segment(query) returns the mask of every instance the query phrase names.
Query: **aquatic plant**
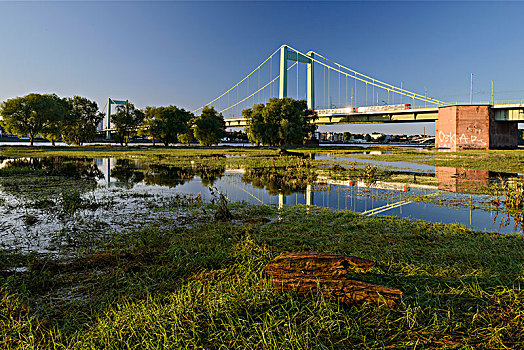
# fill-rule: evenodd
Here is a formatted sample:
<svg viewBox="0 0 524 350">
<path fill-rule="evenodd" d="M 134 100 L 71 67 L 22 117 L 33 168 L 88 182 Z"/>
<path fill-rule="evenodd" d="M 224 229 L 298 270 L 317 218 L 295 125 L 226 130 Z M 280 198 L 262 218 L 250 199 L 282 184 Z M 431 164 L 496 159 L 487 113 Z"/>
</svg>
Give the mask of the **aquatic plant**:
<svg viewBox="0 0 524 350">
<path fill-rule="evenodd" d="M 212 196 L 213 197 L 212 202 L 214 205 L 216 202 L 216 209 L 214 215 L 215 221 L 232 221 L 233 216 L 229 209 L 227 205 L 228 201 L 227 197 L 217 189 L 209 185 L 209 189 Z"/>
<path fill-rule="evenodd" d="M 377 166 L 375 165 L 368 164 L 364 169 L 362 173 L 361 178 L 368 187 L 374 184 L 377 180 L 376 176 L 377 172 Z"/>
</svg>

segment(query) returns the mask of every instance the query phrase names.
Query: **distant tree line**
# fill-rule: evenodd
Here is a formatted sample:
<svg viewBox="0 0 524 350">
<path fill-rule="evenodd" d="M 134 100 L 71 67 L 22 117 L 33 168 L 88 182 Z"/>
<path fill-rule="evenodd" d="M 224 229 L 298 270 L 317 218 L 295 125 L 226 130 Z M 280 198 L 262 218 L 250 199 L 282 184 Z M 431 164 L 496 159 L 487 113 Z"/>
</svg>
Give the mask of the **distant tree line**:
<svg viewBox="0 0 524 350">
<path fill-rule="evenodd" d="M 150 138 L 155 146 L 156 140 L 167 146 L 175 142 L 189 143 L 196 140 L 203 146 L 209 146 L 217 143 L 226 136 L 231 139 L 242 140 L 248 139 L 252 143 L 272 146 L 290 144 L 302 144 L 315 131 L 316 126 L 310 122 L 315 118 L 313 111 L 309 110 L 305 101 L 299 101 L 289 98 L 279 99 L 273 98 L 266 104 L 257 104 L 250 108 L 243 110 L 242 114 L 247 120 L 246 132 L 226 132 L 224 117 L 211 106 L 204 106 L 199 116 L 176 106 L 159 107 L 149 106 L 142 110 L 138 109 L 132 104 L 118 105 L 115 113 L 111 115 L 114 141 L 127 145 L 131 139 L 137 136 Z M 57 141 L 61 140 L 68 144 L 81 145 L 95 140 L 98 125 L 106 115 L 99 111 L 97 103 L 81 96 L 61 98 L 54 94 L 40 94 L 32 93 L 25 96 L 8 99 L 0 104 L 0 125 L 9 133 L 21 137 L 29 137 L 31 146 L 37 134 L 48 140 L 54 145 Z"/>
<path fill-rule="evenodd" d="M 40 94 L 32 93 L 25 96 L 8 99 L 0 104 L 0 113 L 2 117 L 0 123 L 6 132 L 21 137 L 29 137 L 32 146 L 35 138 L 38 134 L 49 140 L 54 145 L 61 137 L 66 143 L 80 145 L 86 142 L 92 142 L 95 138 L 97 126 L 105 115 L 99 112 L 97 104 L 84 97 L 76 96 L 69 98 L 61 98 L 54 94 Z"/>
</svg>

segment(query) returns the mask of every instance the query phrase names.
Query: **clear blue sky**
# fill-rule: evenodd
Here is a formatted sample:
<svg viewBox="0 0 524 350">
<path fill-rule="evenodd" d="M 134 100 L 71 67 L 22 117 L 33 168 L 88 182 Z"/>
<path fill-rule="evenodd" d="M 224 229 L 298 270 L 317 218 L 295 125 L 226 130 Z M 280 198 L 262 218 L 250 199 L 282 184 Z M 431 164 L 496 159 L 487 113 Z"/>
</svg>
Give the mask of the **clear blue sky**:
<svg viewBox="0 0 524 350">
<path fill-rule="evenodd" d="M 35 92 L 53 92 L 61 96 L 82 95 L 94 100 L 103 108 L 107 98 L 128 99 L 138 106 L 174 104 L 191 110 L 209 101 L 238 81 L 281 45 L 286 43 L 302 51 L 314 50 L 361 72 L 397 85 L 402 79 L 405 88 L 421 93 L 427 88 L 430 96 L 448 101 L 469 101 L 470 73 L 474 73 L 475 97 L 486 101 L 490 98 L 490 80 L 495 80 L 495 99 L 524 99 L 524 2 L 382 2 L 0 2 L 0 100 Z M 385 131 L 396 132 L 407 130 L 405 124 L 386 127 Z M 356 126 L 344 126 L 349 131 L 360 131 Z M 415 133 L 423 128 L 419 126 L 408 126 Z M 381 130 L 376 124 L 371 130 Z"/>
</svg>

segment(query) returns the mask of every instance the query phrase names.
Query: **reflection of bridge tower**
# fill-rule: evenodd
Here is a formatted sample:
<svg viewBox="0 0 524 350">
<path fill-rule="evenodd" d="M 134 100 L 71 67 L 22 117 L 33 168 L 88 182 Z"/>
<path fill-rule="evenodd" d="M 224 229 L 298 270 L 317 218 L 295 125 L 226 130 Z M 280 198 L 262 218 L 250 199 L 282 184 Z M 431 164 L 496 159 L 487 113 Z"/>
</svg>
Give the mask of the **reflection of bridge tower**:
<svg viewBox="0 0 524 350">
<path fill-rule="evenodd" d="M 111 170 L 115 167 L 116 163 L 116 159 L 114 158 L 103 158 L 101 159 L 95 159 L 95 163 L 99 170 L 103 173 L 104 177 L 104 181 L 106 186 L 109 187 L 111 186 Z"/>
<path fill-rule="evenodd" d="M 310 206 L 313 205 L 314 199 L 314 193 L 313 188 L 311 184 L 306 185 L 306 206 Z M 287 197 L 279 191 L 278 198 L 278 208 L 280 209 L 285 205 L 287 201 Z"/>
</svg>

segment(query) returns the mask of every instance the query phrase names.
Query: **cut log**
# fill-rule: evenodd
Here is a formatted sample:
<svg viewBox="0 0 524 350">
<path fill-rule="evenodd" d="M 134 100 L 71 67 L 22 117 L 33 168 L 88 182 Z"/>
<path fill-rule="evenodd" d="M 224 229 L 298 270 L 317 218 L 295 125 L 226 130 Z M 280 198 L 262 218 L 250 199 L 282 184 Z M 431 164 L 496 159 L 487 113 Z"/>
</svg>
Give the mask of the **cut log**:
<svg viewBox="0 0 524 350">
<path fill-rule="evenodd" d="M 360 281 L 349 279 L 343 276 L 347 273 L 350 266 L 366 269 L 376 264 L 372 261 L 353 256 L 328 254 L 313 252 L 304 253 L 293 253 L 281 254 L 268 263 L 265 268 L 265 273 L 269 278 L 274 288 L 284 292 L 293 290 L 303 296 L 320 291 L 327 297 L 334 298 L 342 303 L 351 303 L 365 301 L 378 303 L 382 302 L 392 307 L 403 292 L 397 289 Z"/>
<path fill-rule="evenodd" d="M 265 269 L 265 274 L 278 278 L 289 278 L 310 277 L 321 278 L 338 277 L 347 274 L 349 266 L 353 266 L 363 269 L 367 269 L 375 264 L 373 261 L 368 260 L 357 257 L 344 255 L 328 254 L 313 252 L 305 252 L 303 253 L 295 253 L 281 254 L 268 263 Z"/>
<path fill-rule="evenodd" d="M 320 290 L 324 296 L 336 299 L 340 302 L 347 304 L 364 301 L 378 303 L 386 303 L 389 307 L 393 306 L 400 295 L 402 295 L 402 291 L 397 289 L 365 282 L 343 278 L 339 279 L 326 279 L 303 278 L 299 279 L 272 279 L 271 282 L 276 289 L 284 292 L 293 290 L 299 295 L 304 296 L 311 293 L 315 294 Z"/>
</svg>

